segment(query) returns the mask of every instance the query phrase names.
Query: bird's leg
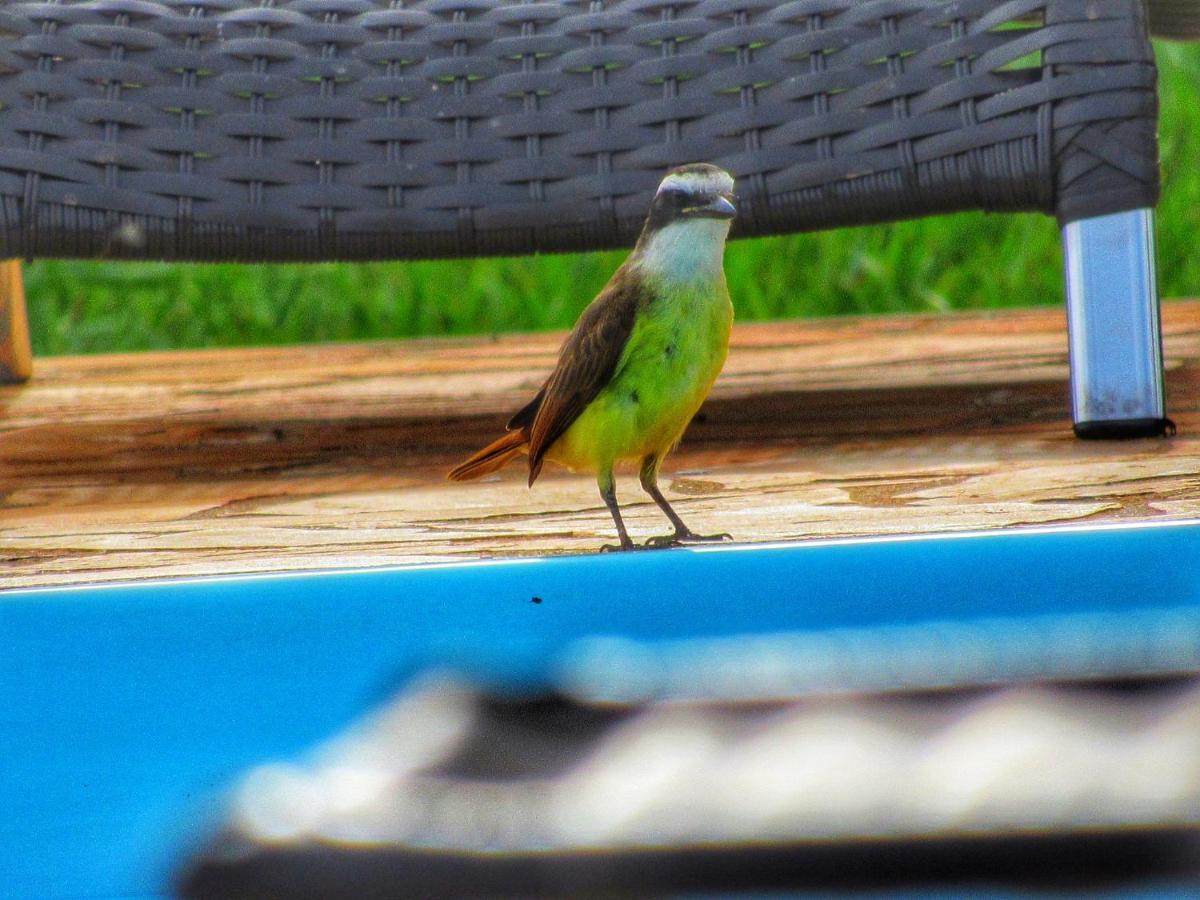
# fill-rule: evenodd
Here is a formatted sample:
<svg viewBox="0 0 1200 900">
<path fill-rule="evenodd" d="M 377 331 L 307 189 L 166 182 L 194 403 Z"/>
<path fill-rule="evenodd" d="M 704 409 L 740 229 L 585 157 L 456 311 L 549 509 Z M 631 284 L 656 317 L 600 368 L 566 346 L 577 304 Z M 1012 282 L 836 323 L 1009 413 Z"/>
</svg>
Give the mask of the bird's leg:
<svg viewBox="0 0 1200 900">
<path fill-rule="evenodd" d="M 664 547 L 679 546 L 688 542 L 697 542 L 731 540 L 731 535 L 724 533 L 708 535 L 700 535 L 691 531 L 670 505 L 658 487 L 658 474 L 661 461 L 656 455 L 649 455 L 643 459 L 640 475 L 641 486 L 652 498 L 668 518 L 675 529 L 674 533 L 648 539 L 646 547 Z"/>
<path fill-rule="evenodd" d="M 597 479 L 600 493 L 614 521 L 617 531 L 620 544 L 616 545 L 606 544 L 601 547 L 601 552 L 632 550 L 637 548 L 628 535 L 620 513 L 616 497 L 614 480 L 611 466 L 598 474 Z"/>
</svg>

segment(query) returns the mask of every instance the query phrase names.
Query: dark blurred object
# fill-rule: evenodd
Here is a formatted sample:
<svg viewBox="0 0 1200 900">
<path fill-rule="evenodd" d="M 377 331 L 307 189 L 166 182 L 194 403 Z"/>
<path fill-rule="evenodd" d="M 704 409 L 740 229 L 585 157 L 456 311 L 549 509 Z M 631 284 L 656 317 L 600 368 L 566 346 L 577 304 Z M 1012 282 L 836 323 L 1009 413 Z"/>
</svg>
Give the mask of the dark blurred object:
<svg viewBox="0 0 1200 900">
<path fill-rule="evenodd" d="M 1181 679 L 1084 686 L 1043 685 L 872 696 L 819 696 L 789 701 L 595 706 L 561 697 L 515 699 L 485 695 L 449 678 L 426 680 L 357 727 L 318 750 L 308 766 L 270 765 L 252 771 L 239 790 L 230 824 L 182 880 L 182 894 L 192 897 L 374 897 L 728 891 L 1001 887 L 1077 890 L 1155 885 L 1200 886 L 1200 680 Z"/>
<path fill-rule="evenodd" d="M 1150 30 L 1157 37 L 1174 40 L 1193 41 L 1200 38 L 1200 0 L 1151 0 L 1147 4 Z"/>
</svg>

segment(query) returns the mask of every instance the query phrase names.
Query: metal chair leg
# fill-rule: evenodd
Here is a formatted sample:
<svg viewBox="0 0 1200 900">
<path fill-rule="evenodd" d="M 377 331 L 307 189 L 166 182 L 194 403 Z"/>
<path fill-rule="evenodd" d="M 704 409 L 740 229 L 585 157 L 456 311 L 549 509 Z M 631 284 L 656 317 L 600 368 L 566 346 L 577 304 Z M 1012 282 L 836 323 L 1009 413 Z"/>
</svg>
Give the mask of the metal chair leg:
<svg viewBox="0 0 1200 900">
<path fill-rule="evenodd" d="M 1072 407 L 1075 434 L 1081 438 L 1118 438 L 1163 435 L 1174 427 L 1165 414 L 1160 322 L 1155 269 L 1153 209 L 1145 208 L 1071 222 L 1062 228 L 1065 261 Z"/>
</svg>

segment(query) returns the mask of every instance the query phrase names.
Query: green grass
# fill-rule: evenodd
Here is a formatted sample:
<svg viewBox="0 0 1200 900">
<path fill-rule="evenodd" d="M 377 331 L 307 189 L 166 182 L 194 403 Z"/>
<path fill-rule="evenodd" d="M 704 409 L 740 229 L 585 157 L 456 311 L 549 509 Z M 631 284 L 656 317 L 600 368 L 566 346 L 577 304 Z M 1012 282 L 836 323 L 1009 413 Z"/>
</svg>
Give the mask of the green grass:
<svg viewBox="0 0 1200 900">
<path fill-rule="evenodd" d="M 568 328 L 625 254 L 618 252 L 495 260 L 261 266 L 39 261 L 28 267 L 27 282 L 35 353 L 42 355 L 199 346 L 243 345 Z M 1041 215 L 988 215 L 972 213 L 880 226 L 735 242 L 727 253 L 727 269 L 738 317 L 743 320 L 864 313 L 992 308 L 1052 304 L 1062 302 L 1061 260 L 1056 223 Z M 1195 237 L 1200 229 L 1200 46 L 1159 44 L 1162 107 L 1161 132 L 1164 190 L 1158 218 L 1159 276 L 1163 297 L 1200 294 L 1200 260 Z"/>
</svg>

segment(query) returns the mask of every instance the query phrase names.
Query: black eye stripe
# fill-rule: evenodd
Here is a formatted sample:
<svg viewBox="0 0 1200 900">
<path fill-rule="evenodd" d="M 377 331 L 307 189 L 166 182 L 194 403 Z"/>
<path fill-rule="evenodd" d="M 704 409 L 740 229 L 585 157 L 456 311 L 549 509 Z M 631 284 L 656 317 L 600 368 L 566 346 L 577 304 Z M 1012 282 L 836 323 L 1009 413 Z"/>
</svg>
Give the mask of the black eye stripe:
<svg viewBox="0 0 1200 900">
<path fill-rule="evenodd" d="M 691 196 L 682 191 L 674 190 L 667 190 L 659 193 L 654 204 L 654 206 L 662 210 L 676 210 L 681 209 L 691 201 Z"/>
</svg>

